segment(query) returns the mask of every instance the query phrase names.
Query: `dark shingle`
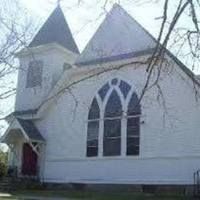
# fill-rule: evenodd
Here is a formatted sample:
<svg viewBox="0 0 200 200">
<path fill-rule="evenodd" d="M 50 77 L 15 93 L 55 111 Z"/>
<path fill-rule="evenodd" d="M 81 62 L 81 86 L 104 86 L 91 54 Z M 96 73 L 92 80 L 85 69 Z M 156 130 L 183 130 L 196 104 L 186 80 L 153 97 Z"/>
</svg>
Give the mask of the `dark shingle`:
<svg viewBox="0 0 200 200">
<path fill-rule="evenodd" d="M 15 111 L 12 113 L 11 114 L 15 116 L 24 115 L 32 115 L 37 114 L 38 109 L 28 109 L 30 110 L 25 110 Z"/>
<path fill-rule="evenodd" d="M 79 51 L 75 42 L 73 38 L 72 34 L 66 21 L 63 13 L 59 5 L 57 7 L 50 16 L 36 35 L 30 44 L 29 47 L 33 47 L 46 44 L 55 42 L 61 45 L 71 51 L 79 54 Z"/>
<path fill-rule="evenodd" d="M 31 120 L 26 120 L 17 118 L 17 119 L 21 126 L 24 130 L 28 136 L 31 140 L 41 141 L 45 141 L 45 140 L 42 135 L 41 135 L 39 131 Z"/>
</svg>

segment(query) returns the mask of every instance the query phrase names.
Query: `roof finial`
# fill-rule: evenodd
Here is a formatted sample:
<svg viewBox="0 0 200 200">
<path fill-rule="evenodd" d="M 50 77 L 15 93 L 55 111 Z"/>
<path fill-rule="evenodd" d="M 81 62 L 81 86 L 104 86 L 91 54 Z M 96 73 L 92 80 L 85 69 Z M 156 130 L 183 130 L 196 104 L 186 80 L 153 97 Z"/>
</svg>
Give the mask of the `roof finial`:
<svg viewBox="0 0 200 200">
<path fill-rule="evenodd" d="M 57 6 L 60 6 L 60 2 L 63 0 L 57 0 Z"/>
</svg>

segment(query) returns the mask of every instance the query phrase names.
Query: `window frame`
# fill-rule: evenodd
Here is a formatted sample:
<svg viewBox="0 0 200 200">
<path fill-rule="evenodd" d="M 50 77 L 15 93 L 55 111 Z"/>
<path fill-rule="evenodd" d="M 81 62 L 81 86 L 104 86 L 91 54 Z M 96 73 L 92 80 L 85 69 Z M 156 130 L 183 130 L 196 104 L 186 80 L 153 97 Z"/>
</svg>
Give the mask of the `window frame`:
<svg viewBox="0 0 200 200">
<path fill-rule="evenodd" d="M 28 63 L 28 69 L 26 75 L 26 88 L 31 88 L 40 87 L 42 86 L 43 76 L 43 72 L 44 62 L 41 60 L 33 60 Z M 39 71 L 34 71 L 35 69 L 35 68 Z M 34 78 L 37 77 L 37 79 Z"/>
<path fill-rule="evenodd" d="M 88 114 L 87 127 L 87 143 L 86 153 L 86 157 L 97 157 L 99 152 L 99 131 L 100 121 L 99 123 L 100 117 L 100 109 L 99 104 L 96 97 L 94 97 L 90 106 Z M 94 122 L 98 123 L 97 124 L 97 131 L 96 136 L 97 138 L 92 140 L 96 140 L 97 140 L 96 150 L 96 154 L 95 155 L 91 155 L 91 151 L 90 153 L 89 148 L 91 148 L 90 144 L 89 146 L 88 144 L 91 140 L 89 138 L 90 134 L 89 136 L 89 125 Z M 93 107 L 93 106 L 97 108 L 98 110 L 94 112 Z M 93 146 L 92 148 L 94 148 Z"/>
<path fill-rule="evenodd" d="M 87 131 L 87 145 L 86 156 L 89 157 L 94 157 L 98 156 L 99 147 L 98 143 L 99 137 L 99 120 L 97 119 L 93 120 L 88 121 Z M 97 128 L 96 126 L 97 130 L 97 137 L 94 139 L 93 140 L 89 139 L 89 133 L 88 135 L 89 125 L 92 123 L 95 122 L 97 123 Z M 93 154 L 89 151 L 89 148 L 94 148 L 96 147 L 96 151 L 95 155 L 91 155 Z M 96 141 L 97 139 L 97 142 L 96 146 L 94 146 L 88 145 L 88 143 L 92 141 Z"/>
<path fill-rule="evenodd" d="M 140 127 L 141 123 L 140 122 L 141 114 L 140 114 L 133 116 L 133 115 L 131 116 L 127 116 L 126 125 L 126 156 L 130 157 L 131 156 L 139 156 L 140 154 L 140 145 L 141 147 L 140 142 Z M 135 127 L 139 128 L 138 133 L 137 135 L 133 134 L 134 135 L 128 135 L 128 121 L 129 119 L 133 119 L 134 118 L 139 118 L 138 127 L 137 126 Z M 128 143 L 131 141 L 128 141 L 128 138 L 133 139 L 131 138 L 138 139 L 138 145 L 134 145 L 137 146 L 138 146 L 138 153 L 136 154 L 129 154 L 128 151 L 129 153 L 128 147 Z"/>
<path fill-rule="evenodd" d="M 93 99 L 95 98 L 99 100 L 98 101 L 100 112 L 100 118 L 98 119 L 99 123 L 98 140 L 98 151 L 97 156 L 91 157 L 85 156 L 88 158 L 94 158 L 92 159 L 99 158 L 105 159 L 108 158 L 136 158 L 140 156 L 141 154 L 141 116 L 142 116 L 141 112 L 135 115 L 128 115 L 128 107 L 130 102 L 133 95 L 137 95 L 135 87 L 127 82 L 121 79 L 118 79 L 118 83 L 113 85 L 112 86 L 111 81 L 104 83 L 100 89 L 97 92 Z M 120 147 L 120 154 L 118 155 L 104 155 L 104 133 L 105 135 L 104 126 L 104 121 L 109 120 L 116 120 L 119 119 L 121 123 L 120 142 L 121 146 Z M 113 90 L 116 90 L 117 94 L 119 97 L 121 102 L 122 110 L 122 115 L 120 116 L 112 117 L 108 117 L 104 116 L 107 103 L 108 103 L 110 95 L 111 95 Z M 132 118 L 136 118 L 134 117 L 139 117 L 139 132 L 138 136 L 128 136 L 128 132 L 127 134 L 128 129 L 127 122 L 128 124 L 128 119 Z M 140 152 L 136 155 L 128 155 L 127 152 L 128 138 L 137 138 L 139 141 L 138 145 L 139 151 Z M 121 82 L 119 81 L 122 81 L 130 85 L 131 87 L 127 95 L 124 95 L 119 87 L 119 86 Z M 109 88 L 106 94 L 103 98 L 99 95 L 99 91 L 107 84 L 109 84 Z M 87 118 L 87 126 L 90 121 L 92 121 L 93 120 Z M 140 105 L 139 104 L 141 110 L 141 103 Z"/>
</svg>

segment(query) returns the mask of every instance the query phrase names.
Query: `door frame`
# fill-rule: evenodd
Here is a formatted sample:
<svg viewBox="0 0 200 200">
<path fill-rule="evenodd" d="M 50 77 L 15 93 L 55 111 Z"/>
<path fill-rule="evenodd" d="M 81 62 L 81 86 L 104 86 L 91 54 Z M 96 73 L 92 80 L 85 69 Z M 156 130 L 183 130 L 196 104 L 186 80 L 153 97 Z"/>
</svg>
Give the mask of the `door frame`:
<svg viewBox="0 0 200 200">
<path fill-rule="evenodd" d="M 20 175 L 23 177 L 37 177 L 39 174 L 38 168 L 39 164 L 39 157 L 35 151 L 33 149 L 31 145 L 27 142 L 23 142 L 22 145 L 21 153 L 22 151 L 21 158 L 21 164 Z M 24 161 L 24 146 L 26 145 L 30 146 L 29 147 L 37 158 L 36 157 L 36 161 L 35 168 L 36 166 L 35 173 L 36 174 L 32 174 L 28 175 L 30 174 L 25 174 L 23 173 Z"/>
</svg>

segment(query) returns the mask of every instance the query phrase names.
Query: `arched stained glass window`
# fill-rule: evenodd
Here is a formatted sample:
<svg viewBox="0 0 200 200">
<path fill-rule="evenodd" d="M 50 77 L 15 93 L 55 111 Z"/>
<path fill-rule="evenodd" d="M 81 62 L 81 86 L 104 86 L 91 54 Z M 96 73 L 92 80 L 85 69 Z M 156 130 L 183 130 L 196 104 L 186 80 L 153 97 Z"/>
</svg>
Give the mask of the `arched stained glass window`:
<svg viewBox="0 0 200 200">
<path fill-rule="evenodd" d="M 104 129 L 103 148 L 103 155 L 106 156 L 115 156 L 120 155 L 121 149 L 121 123 L 122 107 L 120 99 L 116 91 L 114 90 L 113 90 L 110 96 L 106 105 L 104 116 Z"/>
<path fill-rule="evenodd" d="M 89 111 L 88 119 L 90 120 L 99 119 L 100 117 L 100 111 L 98 103 L 96 99 L 97 98 L 94 98 Z"/>
<path fill-rule="evenodd" d="M 133 93 L 128 106 L 128 115 L 136 115 L 141 113 L 141 108 L 140 106 L 138 97 L 136 93 Z"/>
<path fill-rule="evenodd" d="M 88 117 L 88 121 L 87 138 L 87 156 L 90 157 L 97 156 L 98 154 L 98 140 L 99 130 L 99 126 L 100 110 L 96 98 L 94 98 L 89 111 Z"/>
<path fill-rule="evenodd" d="M 98 155 L 99 147 L 98 145 L 103 144 L 100 148 L 102 149 L 103 156 L 119 156 L 122 154 L 121 149 L 121 137 L 126 137 L 126 155 L 130 155 L 134 156 L 139 155 L 140 147 L 139 148 L 140 140 L 140 122 L 141 108 L 137 94 L 133 93 L 130 99 L 131 100 L 127 99 L 132 89 L 130 85 L 124 81 L 114 78 L 107 83 L 98 91 L 97 95 L 93 100 L 88 114 L 87 137 L 87 157 L 93 157 Z M 125 106 L 128 100 L 128 107 L 124 112 L 127 113 L 127 117 L 124 117 L 122 108 L 124 104 Z M 100 129 L 103 134 L 99 136 Z M 122 130 L 127 130 L 126 132 L 122 132 Z M 98 98 L 99 101 L 97 101 L 97 96 Z"/>
<path fill-rule="evenodd" d="M 119 87 L 124 97 L 125 98 L 126 98 L 128 94 L 131 89 L 131 86 L 127 83 L 126 82 L 121 80 L 120 83 Z"/>
<path fill-rule="evenodd" d="M 102 100 L 103 101 L 110 87 L 108 83 L 106 83 L 99 91 L 98 93 Z"/>
<path fill-rule="evenodd" d="M 106 105 L 105 112 L 104 114 L 105 118 L 108 117 L 114 117 L 121 116 L 122 114 L 122 107 L 121 102 L 119 96 L 115 90 L 113 90 L 110 96 L 109 97 L 109 98 Z"/>
<path fill-rule="evenodd" d="M 140 140 L 139 142 L 140 136 L 140 120 L 141 108 L 139 102 L 139 100 L 136 94 L 137 93 L 133 93 L 128 106 L 127 116 L 127 155 L 139 155 L 139 146 Z"/>
</svg>

